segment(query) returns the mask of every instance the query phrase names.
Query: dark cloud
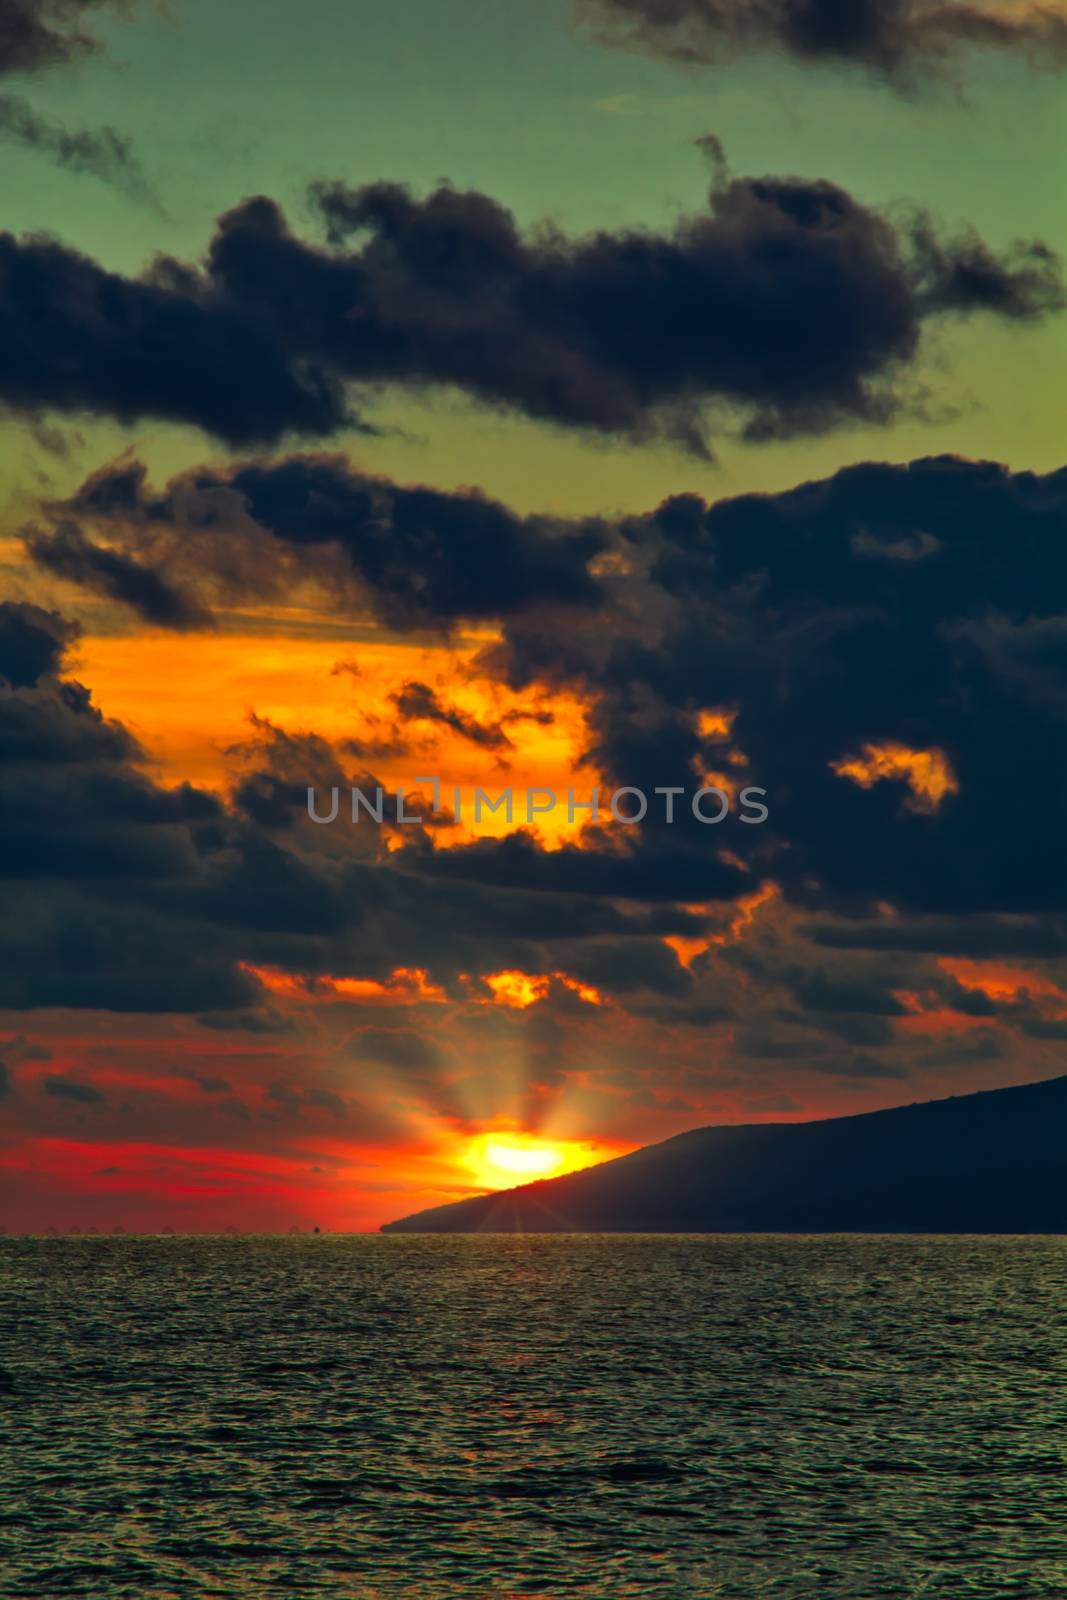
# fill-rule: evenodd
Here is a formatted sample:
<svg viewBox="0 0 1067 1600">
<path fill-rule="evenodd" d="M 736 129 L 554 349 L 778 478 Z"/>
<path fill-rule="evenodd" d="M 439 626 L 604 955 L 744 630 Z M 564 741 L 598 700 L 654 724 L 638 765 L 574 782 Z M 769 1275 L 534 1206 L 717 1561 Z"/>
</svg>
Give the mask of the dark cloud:
<svg viewBox="0 0 1067 1600">
<path fill-rule="evenodd" d="M 0 1099 L 10 1094 L 12 1090 L 12 1081 L 10 1071 L 6 1063 L 0 1060 Z"/>
<path fill-rule="evenodd" d="M 935 457 L 903 466 L 860 465 L 783 494 L 745 496 L 708 507 L 695 497 L 675 498 L 622 530 L 642 571 L 613 585 L 616 603 L 595 640 L 568 639 L 563 649 L 531 619 L 515 618 L 498 663 L 516 686 L 536 681 L 575 688 L 591 700 L 589 757 L 615 781 L 651 791 L 658 784 L 692 785 L 695 773 L 732 758 L 734 780 L 766 788 L 771 815 L 766 826 L 734 829 L 729 846 L 754 875 L 774 877 L 797 902 L 853 913 L 887 903 L 908 916 L 1049 916 L 1067 905 L 1067 878 L 1058 841 L 1067 794 L 1067 697 L 1067 473 L 1014 473 L 995 465 Z M 692 859 L 695 884 L 710 864 L 706 835 L 682 817 L 683 827 L 644 827 L 631 848 L 648 864 L 664 851 Z M 986 923 L 973 938 L 1049 938 L 1029 923 Z M 729 735 L 708 739 L 700 730 L 700 707 L 726 708 Z M 916 927 L 889 924 L 874 936 L 907 949 Z M 467 851 L 473 867 L 504 846 Z"/>
<path fill-rule="evenodd" d="M 800 980 L 794 991 L 798 1003 L 806 1010 L 863 1014 L 881 1017 L 893 1017 L 905 1014 L 905 1008 L 893 993 L 874 985 L 847 981 L 836 978 L 821 969 Z"/>
<path fill-rule="evenodd" d="M 349 1108 L 341 1097 L 331 1091 L 316 1087 L 295 1086 L 285 1082 L 279 1081 L 270 1085 L 266 1092 L 266 1099 L 290 1114 L 298 1114 L 304 1109 L 329 1111 L 335 1117 L 342 1118 L 348 1115 Z"/>
<path fill-rule="evenodd" d="M 671 1027 L 687 1027 L 703 1029 L 732 1019 L 735 1015 L 734 1007 L 724 1004 L 691 1004 L 684 1006 L 653 1003 L 636 1005 L 631 1008 L 635 1014 L 657 1023 Z"/>
<path fill-rule="evenodd" d="M 122 0 L 0 0 L 0 76 L 31 73 L 80 59 L 101 49 L 100 42 L 87 26 L 88 14 L 106 9 L 122 10 Z"/>
<path fill-rule="evenodd" d="M 159 199 L 143 170 L 130 140 L 109 126 L 94 129 L 72 130 L 43 116 L 21 97 L 3 93 L 0 97 L 0 139 L 41 153 L 66 170 L 95 177 L 132 200 L 158 213 L 162 211 Z"/>
<path fill-rule="evenodd" d="M 862 1080 L 905 1081 L 910 1077 L 909 1071 L 901 1064 L 861 1054 L 840 1060 L 826 1060 L 815 1064 L 815 1070 L 822 1074 L 841 1078 Z"/>
<path fill-rule="evenodd" d="M 44 1092 L 49 1095 L 83 1104 L 97 1104 L 103 1102 L 105 1096 L 93 1086 L 58 1075 L 45 1077 L 42 1085 Z"/>
<path fill-rule="evenodd" d="M 348 1054 L 357 1060 L 367 1060 L 383 1064 L 417 1076 L 438 1074 L 449 1062 L 448 1054 L 434 1041 L 411 1029 L 399 1028 L 392 1029 L 373 1027 L 364 1029 L 352 1036 L 346 1047 Z"/>
<path fill-rule="evenodd" d="M 588 985 L 615 995 L 626 995 L 646 991 L 668 996 L 689 996 L 693 987 L 692 980 L 672 949 L 658 939 L 630 938 L 623 940 L 586 941 L 568 953 L 566 968 L 570 975 Z"/>
<path fill-rule="evenodd" d="M 740 425 L 751 440 L 825 431 L 845 421 L 884 422 L 903 404 L 927 322 L 982 311 L 1013 319 L 1041 317 L 1063 303 L 1059 264 L 1040 242 L 996 250 L 974 235 L 949 236 L 921 212 L 891 220 L 829 182 L 793 177 L 733 178 L 718 160 L 708 205 L 665 232 L 625 231 L 570 238 L 548 227 L 523 233 L 509 210 L 487 195 L 441 187 L 422 200 L 398 184 L 318 185 L 314 198 L 329 235 L 325 245 L 299 239 L 274 201 L 254 196 L 221 217 L 204 261 L 196 266 L 161 257 L 139 278 L 114 274 L 55 240 L 0 236 L 0 336 L 6 352 L 0 399 L 21 413 L 82 412 L 133 422 L 146 417 L 195 424 L 232 447 L 362 426 L 345 396 L 349 386 L 365 395 L 387 385 L 457 388 L 481 403 L 559 425 L 632 440 L 660 437 L 704 453 L 715 427 Z"/>
<path fill-rule="evenodd" d="M 35 608 L 0 602 L 0 871 L 6 915 L 0 930 L 0 1008 L 25 1009 L 53 1005 L 148 1011 L 220 1009 L 256 1003 L 260 988 L 239 966 L 239 953 L 218 929 L 159 913 L 152 901 L 162 901 L 176 883 L 233 872 L 234 828 L 215 799 L 190 788 L 162 789 L 141 771 L 141 752 L 125 728 L 101 716 L 84 687 L 60 676 L 63 651 L 74 635 L 68 624 Z"/>
<path fill-rule="evenodd" d="M 421 682 L 412 680 L 405 683 L 392 698 L 402 721 L 429 721 L 449 728 L 470 743 L 492 751 L 502 751 L 514 747 L 500 724 L 482 724 L 474 717 L 444 703 L 431 687 Z"/>
<path fill-rule="evenodd" d="M 396 484 L 358 472 L 340 456 L 300 456 L 239 464 L 226 473 L 203 468 L 177 478 L 159 494 L 149 489 L 142 464 L 126 459 L 93 475 L 67 504 L 57 508 L 55 531 L 29 535 L 28 552 L 44 565 L 130 603 L 150 621 L 186 625 L 204 609 L 191 595 L 212 588 L 216 598 L 239 600 L 276 593 L 289 576 L 279 554 L 289 554 L 298 574 L 317 573 L 341 605 L 369 603 L 389 625 L 447 627 L 461 619 L 505 618 L 520 609 L 550 606 L 595 607 L 603 594 L 588 565 L 606 547 L 606 533 L 593 521 L 576 525 L 539 517 L 520 517 L 477 491 L 451 493 Z M 441 721 L 457 715 L 435 703 L 415 684 L 405 704 Z M 69 533 L 71 519 L 93 520 L 115 547 L 92 545 L 80 531 Z M 496 737 L 466 721 L 467 737 Z"/>
<path fill-rule="evenodd" d="M 664 56 L 691 66 L 712 66 L 751 50 L 774 50 L 801 61 L 854 65 L 899 83 L 910 84 L 923 77 L 941 73 L 969 47 L 1018 54 L 1042 65 L 1061 65 L 1067 58 L 1067 20 L 1060 6 L 1029 0 L 1017 5 L 969 0 L 755 0 L 576 0 L 576 16 L 607 42 Z"/>
<path fill-rule="evenodd" d="M 158 267 L 139 279 L 109 272 L 71 248 L 49 238 L 0 235 L 0 341 L 5 351 L 0 402 L 30 417 L 49 411 L 92 414 L 130 423 L 148 417 L 196 425 L 231 445 L 275 441 L 287 432 L 325 434 L 344 424 L 348 413 L 336 384 L 324 371 L 291 354 L 253 314 L 225 300 L 212 285 L 188 269 Z"/>
<path fill-rule="evenodd" d="M 1067 930 L 1058 919 L 1017 916 L 972 915 L 965 918 L 946 916 L 920 918 L 901 917 L 810 923 L 804 931 L 814 943 L 828 948 L 894 952 L 937 953 L 983 959 L 1007 956 L 1044 959 L 1067 953 Z"/>
<path fill-rule="evenodd" d="M 1059 1042 L 1067 1040 L 1067 1018 L 1028 1018 L 1021 1024 L 1023 1033 L 1032 1038 Z"/>
<path fill-rule="evenodd" d="M 77 629 L 66 619 L 32 605 L 4 601 L 0 606 L 0 679 L 16 690 L 33 686 L 43 677 L 56 673 L 64 652 L 77 636 Z"/>
<path fill-rule="evenodd" d="M 697 855 L 680 837 L 637 828 L 626 845 L 604 839 L 598 848 L 595 835 L 587 836 L 583 846 L 568 843 L 546 853 L 529 832 L 517 831 L 499 839 L 486 838 L 419 856 L 419 869 L 429 876 L 452 877 L 487 884 L 503 884 L 541 894 L 574 893 L 622 897 L 628 900 L 660 902 L 731 899 L 755 886 L 745 866 L 706 849 Z"/>
<path fill-rule="evenodd" d="M 979 1064 L 1003 1059 L 1007 1053 L 1007 1047 L 1003 1038 L 994 1029 L 984 1028 L 963 1035 L 942 1041 L 922 1053 L 919 1058 L 919 1064 L 924 1067 L 949 1068 Z"/>
<path fill-rule="evenodd" d="M 207 626 L 211 613 L 168 583 L 160 574 L 119 551 L 94 545 L 76 524 L 65 520 L 50 530 L 32 530 L 25 538 L 27 552 L 36 563 L 57 576 L 126 604 L 150 624 L 178 628 Z"/>
<path fill-rule="evenodd" d="M 213 1030 L 231 1032 L 245 1032 L 253 1034 L 284 1034 L 294 1031 L 294 1024 L 288 1019 L 269 1010 L 257 1010 L 207 1013 L 197 1018 L 199 1026 Z"/>
<path fill-rule="evenodd" d="M 894 1029 L 885 1017 L 871 1014 L 826 1012 L 810 1016 L 806 1020 L 809 1024 L 815 1021 L 823 1032 L 850 1045 L 870 1049 L 892 1044 L 894 1037 Z"/>
<path fill-rule="evenodd" d="M 821 1057 L 825 1048 L 822 1042 L 811 1038 L 790 1036 L 774 1032 L 762 1025 L 754 1025 L 742 1031 L 735 1041 L 736 1052 L 740 1057 L 763 1061 L 809 1063 Z"/>
<path fill-rule="evenodd" d="M 155 494 L 138 463 L 125 461 L 94 475 L 57 515 L 90 521 L 133 561 L 159 564 L 165 578 L 188 592 L 233 568 L 237 589 L 277 575 L 277 561 L 235 554 L 250 526 L 304 568 L 339 556 L 384 619 L 450 622 L 464 616 L 502 618 L 507 636 L 481 663 L 516 686 L 576 690 L 587 704 L 588 761 L 614 785 L 694 788 L 697 775 L 727 764 L 733 783 L 766 789 L 770 822 L 746 828 L 733 815 L 714 838 L 683 809 L 670 827 L 658 809 L 624 837 L 590 831 L 582 842 L 545 853 L 527 833 L 434 850 L 423 835 L 406 838 L 399 862 L 418 876 L 546 896 L 571 893 L 660 903 L 729 900 L 771 877 L 798 903 L 853 915 L 890 903 L 904 918 L 873 925 L 872 940 L 890 948 L 992 948 L 997 942 L 1059 948 L 1063 935 L 1044 920 L 1064 910 L 1067 886 L 1057 841 L 1067 779 L 1067 472 L 1037 475 L 949 457 L 897 466 L 862 464 L 782 494 L 745 496 L 711 505 L 686 495 L 613 527 L 519 518 L 479 496 L 404 489 L 357 474 L 339 458 L 313 456 L 189 473 Z M 398 710 L 440 721 L 493 750 L 504 728 L 482 727 L 414 681 L 398 692 Z M 280 824 L 300 801 L 300 783 L 259 776 L 246 796 Z M 597 602 L 596 626 L 562 630 L 545 606 Z M 825 935 L 864 942 L 873 924 L 861 921 Z M 623 550 L 627 561 L 590 577 L 596 555 Z M 701 731 L 701 708 L 724 708 L 718 732 Z"/>
<path fill-rule="evenodd" d="M 31 1042 L 22 1035 L 17 1035 L 0 1042 L 4 1058 L 9 1067 L 29 1062 L 48 1062 L 53 1058 L 50 1050 L 40 1045 Z"/>
<path fill-rule="evenodd" d="M 823 431 L 845 419 L 882 420 L 896 408 L 893 381 L 916 356 L 922 324 L 929 316 L 980 310 L 1039 316 L 1063 300 L 1057 269 L 1042 246 L 1019 246 L 1000 257 L 976 238 L 945 238 L 926 216 L 895 225 L 831 183 L 790 177 L 730 178 L 718 160 L 707 212 L 684 217 L 668 235 L 631 232 L 570 239 L 550 230 L 524 237 L 509 212 L 485 195 L 442 188 L 421 201 L 399 185 L 319 186 L 316 197 L 338 251 L 328 258 L 291 239 L 276 208 L 257 200 L 224 218 L 210 255 L 212 274 L 231 294 L 268 306 L 279 323 L 297 284 L 304 285 L 311 355 L 330 349 L 338 367 L 354 377 L 454 384 L 485 400 L 558 423 L 638 438 L 655 433 L 704 449 L 708 405 L 726 406 L 741 417 L 750 438 Z M 348 322 L 336 318 L 343 280 L 348 282 Z M 363 241 L 357 252 L 343 256 L 339 247 L 353 235 Z"/>
</svg>

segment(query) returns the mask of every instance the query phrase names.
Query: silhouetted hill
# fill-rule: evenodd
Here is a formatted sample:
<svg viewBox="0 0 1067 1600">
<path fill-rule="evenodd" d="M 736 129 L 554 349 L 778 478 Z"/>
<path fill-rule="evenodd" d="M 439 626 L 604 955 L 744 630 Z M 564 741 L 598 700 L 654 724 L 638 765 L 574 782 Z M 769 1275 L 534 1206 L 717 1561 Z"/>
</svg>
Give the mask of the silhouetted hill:
<svg viewBox="0 0 1067 1600">
<path fill-rule="evenodd" d="M 927 1232 L 1067 1232 L 1067 1076 L 1054 1080 L 865 1114 L 806 1123 L 714 1126 L 686 1133 L 577 1173 L 436 1207 L 385 1225 L 382 1231 L 441 1232 L 507 1231 L 656 1232 L 812 1231 Z"/>
</svg>

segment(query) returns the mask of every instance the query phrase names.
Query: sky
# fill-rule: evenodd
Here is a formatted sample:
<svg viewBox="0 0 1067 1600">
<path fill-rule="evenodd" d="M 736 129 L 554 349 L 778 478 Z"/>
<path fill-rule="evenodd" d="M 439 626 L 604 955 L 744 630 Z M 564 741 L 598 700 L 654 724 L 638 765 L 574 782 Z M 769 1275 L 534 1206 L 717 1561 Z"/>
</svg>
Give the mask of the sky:
<svg viewBox="0 0 1067 1600">
<path fill-rule="evenodd" d="M 1063 466 L 1066 13 L 1056 6 L 829 0 L 466 0 L 136 5 L 0 0 L 0 145 L 5 177 L 0 256 L 0 855 L 0 1223 L 12 1229 L 362 1229 L 452 1197 L 574 1168 L 699 1125 L 839 1115 L 1057 1075 L 1067 1037 L 1067 889 L 1060 836 L 1067 786 L 1067 471 Z M 474 792 L 553 788 L 555 811 L 473 816 Z M 348 819 L 351 787 L 404 795 L 415 821 Z M 648 816 L 631 827 L 606 811 L 621 787 L 650 797 Z M 689 804 L 700 787 L 722 790 L 727 814 L 709 824 Z M 307 790 L 344 797 L 337 822 L 311 819 Z M 761 790 L 767 820 L 745 825 L 744 790 Z M 566 812 L 597 789 L 603 815 Z M 671 824 L 657 787 L 682 793 Z"/>
</svg>

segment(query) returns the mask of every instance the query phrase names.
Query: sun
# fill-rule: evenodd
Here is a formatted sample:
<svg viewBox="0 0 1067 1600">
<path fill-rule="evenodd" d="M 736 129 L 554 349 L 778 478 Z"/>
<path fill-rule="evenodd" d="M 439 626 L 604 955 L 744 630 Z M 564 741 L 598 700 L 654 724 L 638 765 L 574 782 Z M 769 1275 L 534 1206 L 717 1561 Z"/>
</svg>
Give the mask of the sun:
<svg viewBox="0 0 1067 1600">
<path fill-rule="evenodd" d="M 496 1188 L 509 1187 L 577 1170 L 596 1161 L 599 1157 L 590 1145 L 577 1141 L 552 1141 L 527 1133 L 508 1129 L 484 1133 L 470 1140 L 465 1161 L 481 1186 Z"/>
<path fill-rule="evenodd" d="M 526 1176 L 544 1176 L 558 1169 L 563 1160 L 562 1153 L 551 1146 L 533 1142 L 527 1145 L 519 1145 L 509 1140 L 492 1138 L 486 1141 L 484 1148 L 484 1158 L 487 1164 L 504 1173 Z"/>
</svg>

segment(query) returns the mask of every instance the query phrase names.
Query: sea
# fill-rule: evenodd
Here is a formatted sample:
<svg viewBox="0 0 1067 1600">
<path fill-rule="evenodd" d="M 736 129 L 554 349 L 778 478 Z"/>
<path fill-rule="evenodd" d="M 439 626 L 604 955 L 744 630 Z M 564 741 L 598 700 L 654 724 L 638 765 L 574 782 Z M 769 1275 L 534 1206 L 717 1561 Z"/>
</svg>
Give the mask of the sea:
<svg viewBox="0 0 1067 1600">
<path fill-rule="evenodd" d="M 1067 1239 L 1038 1237 L 678 1236 L 645 1235 L 162 1237 L 0 1238 L 0 1591 L 5 1599 L 308 1600 L 508 1600 L 753 1597 L 982 1600 L 1067 1596 Z"/>
</svg>

